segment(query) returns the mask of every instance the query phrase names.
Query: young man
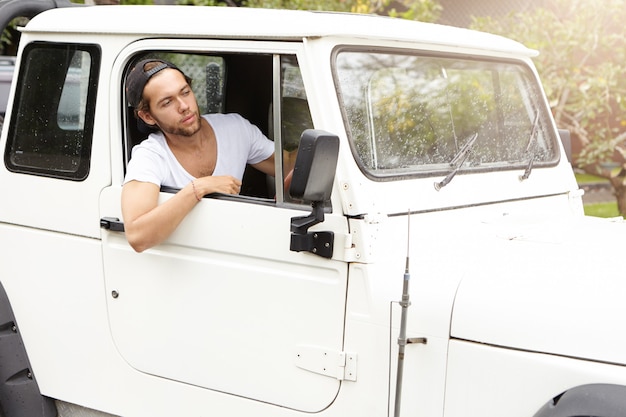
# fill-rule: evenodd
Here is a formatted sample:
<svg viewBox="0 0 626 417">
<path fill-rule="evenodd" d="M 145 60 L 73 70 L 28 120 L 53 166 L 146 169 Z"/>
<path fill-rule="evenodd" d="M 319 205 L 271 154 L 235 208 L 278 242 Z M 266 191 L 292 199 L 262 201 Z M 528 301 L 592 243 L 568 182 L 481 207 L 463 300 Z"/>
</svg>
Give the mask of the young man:
<svg viewBox="0 0 626 417">
<path fill-rule="evenodd" d="M 138 62 L 126 77 L 126 92 L 129 103 L 134 107 L 136 116 L 149 125 L 160 130 L 133 148 L 122 192 L 122 212 L 127 240 L 136 252 L 141 252 L 160 243 L 170 235 L 204 195 L 212 193 L 239 194 L 244 170 L 247 163 L 266 174 L 274 176 L 274 143 L 265 137 L 258 128 L 237 114 L 213 114 L 201 116 L 195 96 L 191 89 L 191 79 L 171 63 L 162 60 L 151 59 Z M 163 204 L 157 204 L 161 185 L 180 188 L 179 192 Z"/>
</svg>

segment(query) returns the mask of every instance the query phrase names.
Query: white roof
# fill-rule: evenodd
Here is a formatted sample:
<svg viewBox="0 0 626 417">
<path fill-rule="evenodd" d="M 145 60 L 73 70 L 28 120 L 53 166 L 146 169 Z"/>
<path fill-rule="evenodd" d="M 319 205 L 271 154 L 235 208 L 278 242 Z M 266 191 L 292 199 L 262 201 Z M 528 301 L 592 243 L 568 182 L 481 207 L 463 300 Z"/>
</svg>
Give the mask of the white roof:
<svg viewBox="0 0 626 417">
<path fill-rule="evenodd" d="M 453 27 L 372 15 L 250 8 L 187 6 L 126 6 L 92 6 L 55 9 L 37 15 L 25 28 L 26 32 L 37 31 L 63 33 L 94 33 L 135 34 L 148 37 L 197 37 L 235 39 L 298 40 L 305 38 L 331 36 L 404 41 L 504 52 L 532 56 L 536 53 L 517 42 L 499 36 Z"/>
</svg>

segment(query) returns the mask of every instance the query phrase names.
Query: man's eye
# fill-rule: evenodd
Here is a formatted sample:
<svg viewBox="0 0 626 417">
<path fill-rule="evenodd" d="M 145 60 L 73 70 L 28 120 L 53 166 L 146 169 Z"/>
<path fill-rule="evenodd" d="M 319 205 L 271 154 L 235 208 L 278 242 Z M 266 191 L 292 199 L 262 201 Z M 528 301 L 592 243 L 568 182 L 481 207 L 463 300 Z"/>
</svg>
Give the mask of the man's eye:
<svg viewBox="0 0 626 417">
<path fill-rule="evenodd" d="M 183 96 L 188 96 L 190 94 L 190 90 L 183 90 L 182 93 Z"/>
</svg>

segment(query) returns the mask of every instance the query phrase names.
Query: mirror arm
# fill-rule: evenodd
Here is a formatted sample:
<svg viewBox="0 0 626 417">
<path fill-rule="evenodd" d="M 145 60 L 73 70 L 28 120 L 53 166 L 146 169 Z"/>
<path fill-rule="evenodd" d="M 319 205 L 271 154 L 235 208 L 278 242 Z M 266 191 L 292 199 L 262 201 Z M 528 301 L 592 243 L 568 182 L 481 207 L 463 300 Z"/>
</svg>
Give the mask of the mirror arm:
<svg viewBox="0 0 626 417">
<path fill-rule="evenodd" d="M 309 228 L 319 223 L 324 221 L 324 203 L 321 201 L 312 202 L 312 212 L 307 216 L 293 217 L 291 220 L 291 239 L 290 250 L 298 252 L 307 251 L 326 258 L 331 258 L 333 253 L 334 233 L 328 231 L 308 232 Z"/>
<path fill-rule="evenodd" d="M 299 235 L 306 234 L 309 228 L 315 225 L 324 221 L 324 206 L 323 202 L 312 202 L 312 211 L 308 216 L 293 217 L 291 220 L 291 232 Z"/>
</svg>

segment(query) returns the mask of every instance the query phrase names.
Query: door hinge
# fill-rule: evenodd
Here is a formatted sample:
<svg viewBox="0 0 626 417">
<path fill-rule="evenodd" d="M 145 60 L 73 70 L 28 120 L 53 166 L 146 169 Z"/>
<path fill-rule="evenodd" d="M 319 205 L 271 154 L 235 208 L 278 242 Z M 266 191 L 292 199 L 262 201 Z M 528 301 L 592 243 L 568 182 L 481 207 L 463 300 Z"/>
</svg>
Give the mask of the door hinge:
<svg viewBox="0 0 626 417">
<path fill-rule="evenodd" d="M 335 351 L 316 346 L 309 346 L 299 345 L 296 350 L 296 366 L 302 369 L 312 372 L 335 378 L 339 380 L 356 381 L 357 373 L 357 354 L 340 351 Z"/>
<path fill-rule="evenodd" d="M 309 228 L 324 221 L 324 206 L 323 202 L 313 202 L 311 215 L 305 216 L 291 217 L 291 237 L 290 250 L 297 252 L 307 251 L 326 258 L 332 258 L 333 254 L 334 233 L 330 231 L 324 231 L 308 232 Z"/>
</svg>

